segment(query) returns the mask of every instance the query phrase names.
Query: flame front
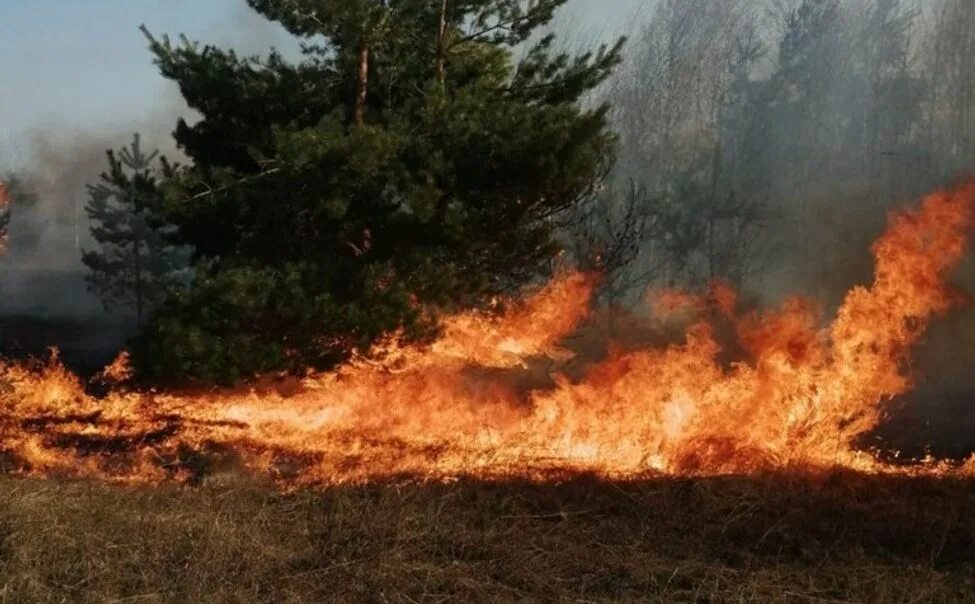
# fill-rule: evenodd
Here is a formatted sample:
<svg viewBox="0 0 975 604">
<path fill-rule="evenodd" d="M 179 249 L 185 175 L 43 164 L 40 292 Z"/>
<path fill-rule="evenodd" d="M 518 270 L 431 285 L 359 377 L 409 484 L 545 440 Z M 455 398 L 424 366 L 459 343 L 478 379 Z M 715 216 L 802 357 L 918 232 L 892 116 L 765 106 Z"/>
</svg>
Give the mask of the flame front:
<svg viewBox="0 0 975 604">
<path fill-rule="evenodd" d="M 703 475 L 795 468 L 845 467 L 863 471 L 900 471 L 853 447 L 854 439 L 880 423 L 888 400 L 910 389 L 909 354 L 933 316 L 947 312 L 958 299 L 947 286 L 948 275 L 963 257 L 975 207 L 975 183 L 924 198 L 919 209 L 892 215 L 888 230 L 873 246 L 876 268 L 873 284 L 850 290 L 832 323 L 824 327 L 810 302 L 794 297 L 772 312 L 736 314 L 735 293 L 721 284 L 702 297 L 676 293 L 654 296 L 655 317 L 666 307 L 689 323 L 680 342 L 660 347 L 613 346 L 598 360 L 584 363 L 559 345 L 590 320 L 590 298 L 597 279 L 580 273 L 562 276 L 500 316 L 471 312 L 447 318 L 441 339 L 426 347 L 385 343 L 369 360 L 360 357 L 335 371 L 312 375 L 296 383 L 266 382 L 223 392 L 115 392 L 100 400 L 86 395 L 78 380 L 55 362 L 40 373 L 10 363 L 2 368 L 0 440 L 7 467 L 21 472 L 93 476 L 116 480 L 151 481 L 186 477 L 222 464 L 242 466 L 289 484 L 329 484 L 407 476 L 429 479 L 518 477 L 539 479 L 568 472 L 590 472 L 616 479 L 652 474 Z M 717 330 L 732 326 L 738 360 L 725 360 Z M 957 469 L 934 463 L 915 471 L 973 473 L 975 461 Z M 105 371 L 106 380 L 126 373 L 121 361 Z"/>
</svg>

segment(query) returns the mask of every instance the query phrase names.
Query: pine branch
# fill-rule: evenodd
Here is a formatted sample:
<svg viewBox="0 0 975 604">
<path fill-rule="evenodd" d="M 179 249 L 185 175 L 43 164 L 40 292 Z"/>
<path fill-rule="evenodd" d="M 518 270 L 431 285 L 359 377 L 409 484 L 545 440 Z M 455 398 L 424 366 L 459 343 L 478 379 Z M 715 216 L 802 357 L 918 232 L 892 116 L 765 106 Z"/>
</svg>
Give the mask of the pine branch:
<svg viewBox="0 0 975 604">
<path fill-rule="evenodd" d="M 281 172 L 282 168 L 273 168 L 262 172 L 242 178 L 232 183 L 215 188 L 208 188 L 208 190 L 191 196 L 183 200 L 186 202 L 190 202 L 205 198 L 209 196 L 216 195 L 256 181 L 261 179 Z"/>
</svg>

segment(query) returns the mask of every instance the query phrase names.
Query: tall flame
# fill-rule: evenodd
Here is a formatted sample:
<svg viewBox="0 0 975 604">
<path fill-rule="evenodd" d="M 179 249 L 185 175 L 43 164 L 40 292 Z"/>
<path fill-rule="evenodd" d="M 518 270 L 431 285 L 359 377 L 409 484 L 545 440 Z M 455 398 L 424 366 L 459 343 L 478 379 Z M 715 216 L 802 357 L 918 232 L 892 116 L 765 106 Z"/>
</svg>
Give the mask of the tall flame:
<svg viewBox="0 0 975 604">
<path fill-rule="evenodd" d="M 700 296 L 672 292 L 652 298 L 655 316 L 676 311 L 689 323 L 681 342 L 657 347 L 614 346 L 598 360 L 586 363 L 559 346 L 590 319 L 590 298 L 597 279 L 583 274 L 565 274 L 500 316 L 471 312 L 447 318 L 442 337 L 428 347 L 404 346 L 391 339 L 368 358 L 358 358 L 333 372 L 315 374 L 297 382 L 259 382 L 246 388 L 216 392 L 114 392 L 99 400 L 86 395 L 80 382 L 54 360 L 43 372 L 8 363 L 0 369 L 0 443 L 7 467 L 24 472 L 65 474 L 142 481 L 188 477 L 227 466 L 242 466 L 294 485 L 374 480 L 404 475 L 438 480 L 459 476 L 541 478 L 566 472 L 590 472 L 619 479 L 649 474 L 722 474 L 788 468 L 846 467 L 864 471 L 896 471 L 851 445 L 857 436 L 879 425 L 889 399 L 910 389 L 909 354 L 932 317 L 948 311 L 958 299 L 947 285 L 949 274 L 963 257 L 975 207 L 975 183 L 929 195 L 918 209 L 892 214 L 887 231 L 872 247 L 877 267 L 872 285 L 852 288 L 831 323 L 824 326 L 809 301 L 793 297 L 773 311 L 738 314 L 735 293 L 723 284 Z M 718 332 L 730 324 L 735 335 L 735 361 L 727 361 Z M 123 359 L 105 371 L 106 379 L 127 375 Z M 953 471 L 975 473 L 975 460 Z M 949 471 L 942 465 L 929 465 L 923 471 Z"/>
</svg>

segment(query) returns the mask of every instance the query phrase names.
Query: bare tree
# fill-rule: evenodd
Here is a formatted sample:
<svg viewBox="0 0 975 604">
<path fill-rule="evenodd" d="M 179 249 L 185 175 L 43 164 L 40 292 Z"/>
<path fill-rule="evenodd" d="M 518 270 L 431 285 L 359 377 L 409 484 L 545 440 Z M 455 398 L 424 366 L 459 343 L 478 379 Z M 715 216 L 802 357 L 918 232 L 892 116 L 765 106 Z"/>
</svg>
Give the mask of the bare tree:
<svg viewBox="0 0 975 604">
<path fill-rule="evenodd" d="M 930 89 L 932 94 L 929 103 L 932 151 L 935 159 L 931 169 L 943 179 L 961 170 L 970 170 L 975 159 L 975 6 L 967 0 L 944 0 L 936 16 L 935 28 L 931 38 L 934 42 L 927 60 L 927 70 L 931 75 Z"/>
</svg>

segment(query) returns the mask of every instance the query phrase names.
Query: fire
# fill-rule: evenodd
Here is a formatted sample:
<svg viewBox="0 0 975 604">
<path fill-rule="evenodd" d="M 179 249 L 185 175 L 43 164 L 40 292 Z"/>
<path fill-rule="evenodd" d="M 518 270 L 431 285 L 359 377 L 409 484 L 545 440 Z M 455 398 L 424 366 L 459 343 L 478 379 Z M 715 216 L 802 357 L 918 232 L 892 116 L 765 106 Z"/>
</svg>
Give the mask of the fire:
<svg viewBox="0 0 975 604">
<path fill-rule="evenodd" d="M 975 459 L 958 468 L 934 462 L 908 469 L 890 467 L 852 445 L 856 437 L 878 425 L 891 398 L 910 390 L 909 354 L 932 318 L 948 311 L 961 300 L 948 286 L 949 273 L 962 259 L 975 214 L 975 183 L 927 196 L 917 209 L 891 215 L 887 232 L 872 247 L 877 267 L 872 284 L 851 289 L 833 320 L 825 325 L 812 302 L 794 297 L 772 311 L 739 313 L 735 291 L 719 283 L 703 296 L 671 292 L 651 298 L 652 316 L 677 315 L 688 325 L 681 341 L 656 347 L 612 345 L 594 361 L 573 353 L 567 341 L 590 321 L 590 298 L 598 280 L 586 274 L 565 274 L 498 316 L 475 311 L 446 318 L 442 337 L 427 347 L 403 345 L 394 338 L 335 371 L 291 381 L 266 379 L 241 389 L 212 392 L 128 392 L 119 386 L 102 400 L 86 395 L 82 384 L 54 359 L 42 372 L 9 363 L 0 369 L 0 448 L 7 468 L 25 473 L 60 474 L 132 481 L 183 479 L 239 466 L 291 485 L 380 480 L 400 476 L 441 480 L 460 476 L 544 478 L 585 471 L 612 478 L 631 478 L 650 474 L 705 475 L 787 469 L 847 468 L 871 472 L 973 473 Z M 104 371 L 104 380 L 121 383 L 130 376 L 124 357 Z M 737 361 L 726 358 L 724 330 L 734 334 Z"/>
</svg>

